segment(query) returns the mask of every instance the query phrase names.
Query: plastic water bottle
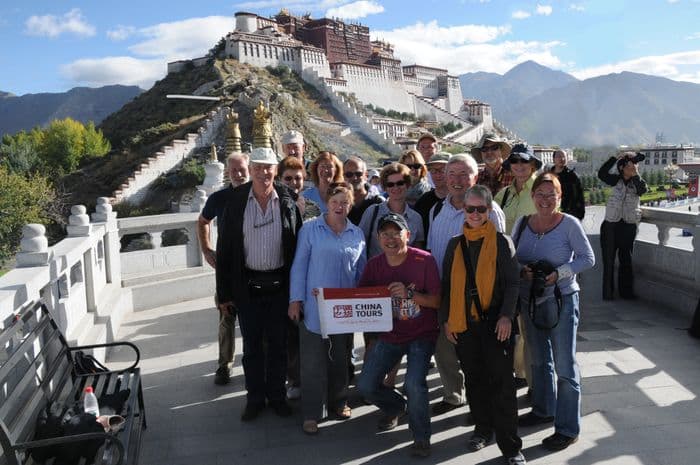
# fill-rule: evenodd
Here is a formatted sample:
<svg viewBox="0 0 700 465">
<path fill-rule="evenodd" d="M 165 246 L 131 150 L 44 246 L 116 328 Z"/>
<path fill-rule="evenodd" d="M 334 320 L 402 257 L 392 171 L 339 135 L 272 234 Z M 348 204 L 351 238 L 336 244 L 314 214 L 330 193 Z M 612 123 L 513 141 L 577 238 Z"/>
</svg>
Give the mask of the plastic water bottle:
<svg viewBox="0 0 700 465">
<path fill-rule="evenodd" d="M 93 391 L 92 385 L 85 388 L 84 393 L 83 406 L 84 404 L 84 412 L 94 415 L 95 417 L 99 417 L 99 408 L 98 401 Z"/>
</svg>

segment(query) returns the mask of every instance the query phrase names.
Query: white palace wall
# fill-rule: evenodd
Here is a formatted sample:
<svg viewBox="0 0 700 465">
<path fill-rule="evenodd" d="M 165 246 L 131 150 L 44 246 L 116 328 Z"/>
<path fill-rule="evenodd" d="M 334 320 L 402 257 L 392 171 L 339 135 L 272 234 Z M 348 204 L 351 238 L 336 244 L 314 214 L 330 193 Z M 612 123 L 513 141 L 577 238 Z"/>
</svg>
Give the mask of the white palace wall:
<svg viewBox="0 0 700 465">
<path fill-rule="evenodd" d="M 347 86 L 338 85 L 338 81 L 328 80 L 334 91 L 350 93 L 354 93 L 356 98 L 364 104 L 371 104 L 387 110 L 393 110 L 401 112 L 413 112 L 414 110 L 411 99 L 402 80 L 389 79 L 381 69 L 367 66 L 356 66 L 349 64 L 340 64 L 335 68 L 334 77 L 346 80 Z"/>
</svg>

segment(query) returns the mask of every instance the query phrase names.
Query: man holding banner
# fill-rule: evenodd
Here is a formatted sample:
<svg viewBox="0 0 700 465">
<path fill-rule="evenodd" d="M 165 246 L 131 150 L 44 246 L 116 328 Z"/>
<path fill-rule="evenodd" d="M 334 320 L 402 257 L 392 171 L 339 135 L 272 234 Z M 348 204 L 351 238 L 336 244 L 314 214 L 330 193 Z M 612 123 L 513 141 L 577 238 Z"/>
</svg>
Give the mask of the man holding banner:
<svg viewBox="0 0 700 465">
<path fill-rule="evenodd" d="M 379 431 L 387 431 L 396 427 L 399 419 L 408 406 L 409 426 L 415 439 L 410 449 L 411 455 L 426 457 L 430 455 L 430 438 L 431 434 L 428 391 L 426 379 L 439 330 L 436 310 L 440 304 L 440 284 L 437 265 L 434 258 L 427 252 L 408 246 L 410 235 L 408 224 L 401 215 L 389 213 L 378 221 L 377 238 L 383 253 L 372 258 L 367 264 L 360 280 L 359 287 L 387 285 L 392 297 L 393 330 L 379 334 L 379 340 L 374 344 L 366 358 L 358 386 L 364 398 L 378 406 L 384 414 L 378 424 Z M 401 359 L 407 354 L 407 370 L 403 387 L 408 400 L 396 390 L 383 384 L 384 378 Z"/>
</svg>

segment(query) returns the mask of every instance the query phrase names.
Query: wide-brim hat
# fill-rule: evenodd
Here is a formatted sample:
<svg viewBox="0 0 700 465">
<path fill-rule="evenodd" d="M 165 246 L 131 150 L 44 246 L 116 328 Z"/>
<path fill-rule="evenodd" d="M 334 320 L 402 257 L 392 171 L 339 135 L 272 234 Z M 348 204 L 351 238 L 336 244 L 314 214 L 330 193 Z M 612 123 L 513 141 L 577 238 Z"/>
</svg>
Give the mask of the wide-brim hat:
<svg viewBox="0 0 700 465">
<path fill-rule="evenodd" d="M 421 140 L 425 139 L 429 139 L 433 141 L 433 142 L 437 142 L 437 138 L 432 134 L 429 132 L 423 132 L 418 138 L 416 142 L 416 144 L 419 144 Z"/>
<path fill-rule="evenodd" d="M 294 130 L 290 130 L 283 134 L 282 139 L 282 145 L 295 144 L 304 144 L 304 139 L 302 134 L 298 131 Z"/>
<path fill-rule="evenodd" d="M 431 156 L 430 160 L 425 164 L 427 165 L 438 164 L 447 164 L 449 161 L 452 155 L 450 153 L 446 152 L 439 152 Z"/>
<path fill-rule="evenodd" d="M 375 169 L 371 169 L 368 173 L 368 179 L 372 179 L 374 177 L 380 177 L 380 173 L 379 171 Z"/>
<path fill-rule="evenodd" d="M 259 147 L 253 149 L 250 155 L 250 163 L 266 164 L 273 165 L 277 165 L 278 161 L 277 157 L 274 151 L 271 148 Z"/>
<path fill-rule="evenodd" d="M 535 161 L 536 170 L 539 170 L 543 164 L 541 160 L 534 155 L 532 148 L 525 144 L 520 143 L 513 146 L 509 155 L 507 159 L 503 163 L 503 168 L 510 171 L 510 160 L 514 158 L 522 159 L 528 161 Z"/>
<path fill-rule="evenodd" d="M 479 158 L 481 157 L 481 150 L 486 142 L 490 142 L 499 144 L 502 154 L 509 154 L 511 150 L 511 146 L 505 139 L 500 137 L 496 134 L 492 133 L 485 133 L 481 138 L 477 144 L 471 150 L 472 155 Z"/>
</svg>

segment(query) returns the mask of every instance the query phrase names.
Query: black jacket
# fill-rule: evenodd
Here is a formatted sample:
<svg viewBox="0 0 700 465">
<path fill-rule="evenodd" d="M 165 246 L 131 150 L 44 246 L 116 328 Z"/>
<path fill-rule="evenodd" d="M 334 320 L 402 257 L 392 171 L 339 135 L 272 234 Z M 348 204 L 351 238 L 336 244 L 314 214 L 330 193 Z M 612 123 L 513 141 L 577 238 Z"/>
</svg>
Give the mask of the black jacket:
<svg viewBox="0 0 700 465">
<path fill-rule="evenodd" d="M 218 220 L 222 222 L 217 242 L 216 283 L 217 298 L 220 303 L 232 301 L 236 304 L 246 304 L 249 300 L 248 282 L 249 278 L 246 270 L 243 243 L 243 226 L 244 212 L 252 185 L 251 181 L 232 190 L 227 200 L 223 216 Z M 289 284 L 289 274 L 294 257 L 298 231 L 302 224 L 302 219 L 296 204 L 296 195 L 287 187 L 275 181 L 274 187 L 279 197 L 279 203 L 282 222 L 282 241 L 284 261 L 284 289 L 288 294 Z"/>
<path fill-rule="evenodd" d="M 562 189 L 561 211 L 576 216 L 579 220 L 583 220 L 585 213 L 585 202 L 584 195 L 580 179 L 574 171 L 565 166 L 562 172 L 558 174 L 554 172 L 554 167 L 549 171 L 558 176 Z"/>
</svg>

